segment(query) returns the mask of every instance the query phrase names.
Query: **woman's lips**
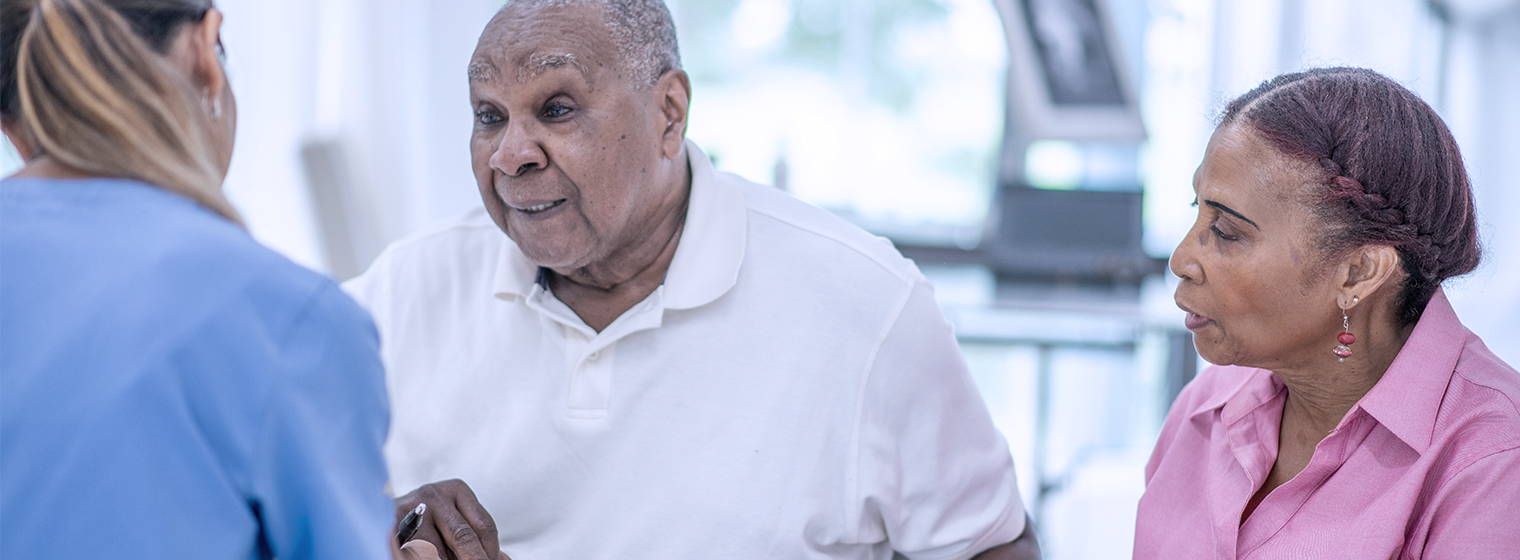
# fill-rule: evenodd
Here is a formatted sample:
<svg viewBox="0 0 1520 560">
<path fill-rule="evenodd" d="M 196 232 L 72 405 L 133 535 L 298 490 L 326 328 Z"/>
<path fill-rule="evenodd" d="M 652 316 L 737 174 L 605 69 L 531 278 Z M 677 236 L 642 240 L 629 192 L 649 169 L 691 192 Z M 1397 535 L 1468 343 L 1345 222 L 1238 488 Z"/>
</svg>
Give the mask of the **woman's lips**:
<svg viewBox="0 0 1520 560">
<path fill-rule="evenodd" d="M 1212 320 L 1208 318 L 1189 311 L 1186 316 L 1185 325 L 1189 330 L 1198 330 L 1212 323 Z"/>
<path fill-rule="evenodd" d="M 1176 303 L 1178 307 L 1186 313 L 1185 326 L 1190 330 L 1197 330 L 1211 324 L 1212 320 L 1195 312 L 1187 306 L 1182 303 L 1179 299 Z"/>
</svg>

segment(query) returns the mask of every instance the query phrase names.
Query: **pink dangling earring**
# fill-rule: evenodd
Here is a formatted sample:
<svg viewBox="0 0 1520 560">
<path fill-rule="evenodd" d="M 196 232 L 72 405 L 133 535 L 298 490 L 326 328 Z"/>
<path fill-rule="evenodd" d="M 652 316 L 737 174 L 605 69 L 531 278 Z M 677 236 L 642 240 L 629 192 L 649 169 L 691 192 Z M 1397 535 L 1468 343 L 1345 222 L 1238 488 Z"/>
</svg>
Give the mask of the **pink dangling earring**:
<svg viewBox="0 0 1520 560">
<path fill-rule="evenodd" d="M 1353 354 L 1350 345 L 1354 343 L 1356 339 L 1355 335 L 1349 332 L 1349 318 L 1346 308 L 1342 307 L 1343 321 L 1343 332 L 1336 337 L 1339 343 L 1333 350 L 1333 353 L 1338 356 L 1338 362 L 1344 362 L 1345 358 Z M 1353 297 L 1353 304 L 1358 301 L 1358 297 Z"/>
</svg>

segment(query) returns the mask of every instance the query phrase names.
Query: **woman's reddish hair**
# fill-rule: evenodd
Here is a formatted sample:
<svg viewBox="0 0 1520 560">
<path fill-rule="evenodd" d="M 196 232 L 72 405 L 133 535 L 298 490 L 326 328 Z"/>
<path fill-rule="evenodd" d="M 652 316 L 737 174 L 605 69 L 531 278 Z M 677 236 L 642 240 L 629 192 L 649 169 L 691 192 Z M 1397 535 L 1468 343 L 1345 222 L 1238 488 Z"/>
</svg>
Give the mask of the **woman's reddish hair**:
<svg viewBox="0 0 1520 560">
<path fill-rule="evenodd" d="M 1338 256 L 1363 245 L 1386 245 L 1397 249 L 1406 276 L 1398 304 L 1403 322 L 1414 323 L 1443 280 L 1475 270 L 1481 258 L 1472 192 L 1460 152 L 1449 129 L 1433 109 L 1412 92 L 1377 72 L 1359 68 L 1323 68 L 1277 76 L 1229 103 L 1219 126 L 1241 123 L 1251 128 L 1284 154 L 1314 164 L 1323 172 L 1310 202 L 1324 225 L 1320 244 L 1326 255 Z"/>
</svg>

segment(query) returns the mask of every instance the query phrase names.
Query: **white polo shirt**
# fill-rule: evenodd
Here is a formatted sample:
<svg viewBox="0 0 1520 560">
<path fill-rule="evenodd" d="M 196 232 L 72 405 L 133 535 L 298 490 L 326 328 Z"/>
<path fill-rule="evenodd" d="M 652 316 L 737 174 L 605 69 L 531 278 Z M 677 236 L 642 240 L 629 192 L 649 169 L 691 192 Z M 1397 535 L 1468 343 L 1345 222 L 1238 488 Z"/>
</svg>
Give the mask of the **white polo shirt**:
<svg viewBox="0 0 1520 560">
<path fill-rule="evenodd" d="M 889 242 L 772 188 L 714 171 L 706 155 L 688 141 L 692 182 L 688 218 L 664 285 L 598 334 L 536 281 L 539 271 L 481 210 L 391 246 L 365 274 L 345 287 L 372 312 L 381 333 L 393 413 L 386 453 L 397 492 L 451 477 L 466 481 L 498 523 L 501 549 L 516 559 L 888 559 L 895 549 L 910 558 L 963 559 L 1019 536 L 1026 520 L 1009 451 L 977 392 L 927 281 Z"/>
</svg>

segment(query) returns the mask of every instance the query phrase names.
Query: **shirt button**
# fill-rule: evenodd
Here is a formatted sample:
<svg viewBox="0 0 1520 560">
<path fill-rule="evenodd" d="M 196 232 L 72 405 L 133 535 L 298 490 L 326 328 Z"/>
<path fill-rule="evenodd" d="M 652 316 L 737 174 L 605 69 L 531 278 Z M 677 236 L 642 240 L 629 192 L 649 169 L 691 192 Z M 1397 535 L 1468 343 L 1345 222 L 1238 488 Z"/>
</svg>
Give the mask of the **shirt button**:
<svg viewBox="0 0 1520 560">
<path fill-rule="evenodd" d="M 600 352 L 599 351 L 595 351 L 588 355 L 587 359 L 590 361 L 596 361 L 599 357 Z"/>
</svg>

